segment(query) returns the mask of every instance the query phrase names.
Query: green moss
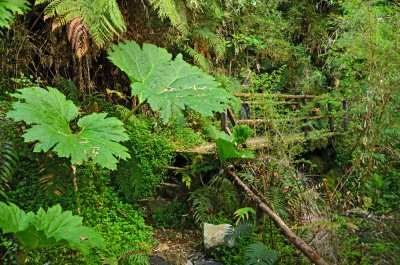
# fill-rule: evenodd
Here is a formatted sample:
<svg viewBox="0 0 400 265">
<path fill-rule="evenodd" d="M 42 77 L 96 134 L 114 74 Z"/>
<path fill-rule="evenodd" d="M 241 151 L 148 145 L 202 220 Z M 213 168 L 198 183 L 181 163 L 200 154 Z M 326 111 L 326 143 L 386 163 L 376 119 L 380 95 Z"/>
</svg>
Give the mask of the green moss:
<svg viewBox="0 0 400 265">
<path fill-rule="evenodd" d="M 165 179 L 167 171 L 166 167 L 171 164 L 173 157 L 173 148 L 169 141 L 163 135 L 158 132 L 153 132 L 154 127 L 149 120 L 141 119 L 134 117 L 127 126 L 127 130 L 130 140 L 124 144 L 129 149 L 132 159 L 120 163 L 115 174 L 116 179 L 122 191 L 128 200 L 133 201 L 146 196 L 151 196 L 159 183 Z"/>
</svg>

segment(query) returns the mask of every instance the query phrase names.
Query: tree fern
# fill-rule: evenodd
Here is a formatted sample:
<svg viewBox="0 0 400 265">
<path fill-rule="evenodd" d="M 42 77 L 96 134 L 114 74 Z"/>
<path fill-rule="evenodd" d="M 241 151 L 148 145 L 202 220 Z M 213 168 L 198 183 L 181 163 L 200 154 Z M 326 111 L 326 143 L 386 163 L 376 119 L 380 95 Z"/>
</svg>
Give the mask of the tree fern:
<svg viewBox="0 0 400 265">
<path fill-rule="evenodd" d="M 13 22 L 14 22 L 14 18 L 16 14 L 24 14 L 28 9 L 29 11 L 29 6 L 28 8 L 29 2 L 26 0 L 0 0 L 0 28 L 10 28 Z"/>
<path fill-rule="evenodd" d="M 186 12 L 186 8 L 184 0 L 149 0 L 150 4 L 158 11 L 158 15 L 162 18 L 168 18 L 173 26 L 177 28 L 183 35 L 188 35 L 188 24 Z"/>
<path fill-rule="evenodd" d="M 277 259 L 277 255 L 266 247 L 265 245 L 260 242 L 256 242 L 246 247 L 244 255 L 244 260 L 246 265 L 270 265 L 274 264 Z"/>
<path fill-rule="evenodd" d="M 32 126 L 28 128 L 23 136 L 26 142 L 36 142 L 34 152 L 49 151 L 51 148 L 60 157 L 71 158 L 72 165 L 90 160 L 99 165 L 111 169 L 116 169 L 117 159 L 125 159 L 130 157 L 126 147 L 122 146 L 119 142 L 128 140 L 128 136 L 125 132 L 122 122 L 113 117 L 106 117 L 107 113 L 94 113 L 83 117 L 78 120 L 77 125 L 81 129 L 75 132 L 70 128 L 70 122 L 79 116 L 79 111 L 72 101 L 66 99 L 64 95 L 56 89 L 49 87 L 48 90 L 38 87 L 30 87 L 18 90 L 19 93 L 12 95 L 22 101 L 13 104 L 13 109 L 7 113 L 7 116 L 17 121 L 23 121 Z"/>
<path fill-rule="evenodd" d="M 71 211 L 62 212 L 61 206 L 57 205 L 50 208 L 45 212 L 41 207 L 35 215 L 33 212 L 25 212 L 17 206 L 13 204 L 8 205 L 4 203 L 0 202 L 0 227 L 4 233 L 13 233 L 16 239 L 26 252 L 39 248 L 48 247 L 56 245 L 64 245 L 68 244 L 76 248 L 85 254 L 88 254 L 89 248 L 96 247 L 105 247 L 105 242 L 101 235 L 91 228 L 82 226 L 82 218 L 78 216 L 74 216 Z"/>
<path fill-rule="evenodd" d="M 82 56 L 86 53 L 88 44 L 88 32 L 98 46 L 102 47 L 116 35 L 118 36 L 122 34 L 126 29 L 124 20 L 116 0 L 36 0 L 35 5 L 43 4 L 47 4 L 47 5 L 44 11 L 45 15 L 45 19 L 53 18 L 53 30 L 61 26 L 69 24 L 68 35 L 70 41 L 78 56 Z"/>
<path fill-rule="evenodd" d="M 209 50 L 212 49 L 218 56 L 223 57 L 225 54 L 225 47 L 226 49 L 225 41 L 219 36 L 208 29 L 206 28 L 196 28 L 192 30 L 191 31 L 191 35 L 196 38 L 202 41 Z"/>
<path fill-rule="evenodd" d="M 5 192 L 5 188 L 12 179 L 13 176 L 17 168 L 17 166 L 19 158 L 15 145 L 10 141 L 2 141 L 0 138 L 0 195 L 6 199 L 7 199 L 7 196 Z"/>
</svg>

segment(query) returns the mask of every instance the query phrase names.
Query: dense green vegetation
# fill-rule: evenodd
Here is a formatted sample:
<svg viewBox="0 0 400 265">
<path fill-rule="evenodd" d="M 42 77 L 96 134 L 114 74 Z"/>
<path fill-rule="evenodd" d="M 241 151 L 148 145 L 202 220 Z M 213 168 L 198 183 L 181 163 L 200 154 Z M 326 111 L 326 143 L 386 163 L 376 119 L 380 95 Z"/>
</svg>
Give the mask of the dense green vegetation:
<svg viewBox="0 0 400 265">
<path fill-rule="evenodd" d="M 180 260 L 158 248 L 158 231 L 180 233 L 190 230 L 201 231 L 204 223 L 233 225 L 224 239 L 236 241 L 234 247 L 220 246 L 204 251 L 201 238 L 195 238 L 197 251 L 226 265 L 287 264 L 400 264 L 399 200 L 400 196 L 400 28 L 400 5 L 398 1 L 370 0 L 298 0 L 294 1 L 137 0 L 0 0 L 0 246 L 0 264 L 150 264 L 150 256 L 161 255 L 172 264 L 185 264 L 189 257 Z M 241 124 L 220 128 L 228 109 Z M 297 245 L 284 226 L 305 244 Z"/>
</svg>

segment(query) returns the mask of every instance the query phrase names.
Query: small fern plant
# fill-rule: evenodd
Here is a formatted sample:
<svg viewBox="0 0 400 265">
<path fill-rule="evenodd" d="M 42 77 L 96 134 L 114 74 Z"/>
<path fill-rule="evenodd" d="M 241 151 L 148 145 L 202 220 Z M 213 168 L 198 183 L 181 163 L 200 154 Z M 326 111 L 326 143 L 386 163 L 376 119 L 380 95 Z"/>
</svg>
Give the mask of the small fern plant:
<svg viewBox="0 0 400 265">
<path fill-rule="evenodd" d="M 86 255 L 89 253 L 89 249 L 94 247 L 101 248 L 105 247 L 105 242 L 102 236 L 97 232 L 91 228 L 82 226 L 82 218 L 78 216 L 72 215 L 72 211 L 62 211 L 61 205 L 56 205 L 50 208 L 46 211 L 41 208 L 36 213 L 23 211 L 16 205 L 11 203 L 8 205 L 0 201 L 0 228 L 3 233 L 12 233 L 19 244 L 24 250 L 22 262 L 25 262 L 26 256 L 29 252 L 36 249 L 49 247 L 57 245 L 69 245 Z"/>
<path fill-rule="evenodd" d="M 212 116 L 214 112 L 222 112 L 227 109 L 232 97 L 215 79 L 198 68 L 185 62 L 180 53 L 173 61 L 172 56 L 167 50 L 151 44 L 144 44 L 142 48 L 134 41 L 125 42 L 114 46 L 110 52 L 108 58 L 125 73 L 126 73 L 132 82 L 131 86 L 132 96 L 138 96 L 139 102 L 139 106 L 144 103 L 148 103 L 153 111 L 159 112 L 164 123 L 168 123 L 173 116 L 178 121 L 184 118 L 183 112 L 188 108 L 206 116 Z M 125 119 L 126 121 L 138 108 L 134 108 Z"/>
<path fill-rule="evenodd" d="M 5 189 L 11 181 L 15 172 L 17 168 L 19 158 L 18 153 L 14 144 L 10 141 L 2 141 L 0 137 L 0 194 L 4 199 L 9 200 L 5 192 Z"/>
<path fill-rule="evenodd" d="M 34 4 L 47 4 L 44 11 L 45 19 L 53 18 L 52 28 L 54 30 L 64 25 L 68 25 L 68 38 L 78 57 L 81 57 L 86 54 L 89 44 L 89 35 L 99 47 L 103 47 L 108 41 L 112 40 L 114 35 L 121 36 L 126 30 L 125 22 L 116 0 L 36 0 Z"/>
<path fill-rule="evenodd" d="M 29 2 L 26 0 L 1 0 L 0 3 L 0 28 L 10 28 L 14 21 L 16 13 L 21 15 L 25 13 L 25 12 L 29 10 L 29 6 L 28 8 Z"/>
<path fill-rule="evenodd" d="M 81 117 L 76 124 L 79 129 L 73 130 L 71 127 L 70 122 L 82 114 L 72 101 L 66 99 L 65 95 L 54 88 L 29 87 L 18 90 L 18 93 L 12 95 L 21 101 L 13 103 L 13 109 L 7 113 L 7 117 L 17 121 L 23 121 L 32 127 L 25 130 L 24 138 L 25 142 L 35 142 L 34 152 L 48 151 L 52 150 L 60 157 L 70 158 L 73 165 L 80 164 L 85 161 L 91 161 L 99 166 L 113 170 L 116 169 L 118 159 L 126 159 L 130 157 L 126 147 L 122 146 L 119 142 L 128 140 L 129 138 L 125 131 L 122 122 L 114 117 L 106 117 L 108 113 L 95 113 Z"/>
<path fill-rule="evenodd" d="M 267 248 L 264 244 L 260 242 L 256 242 L 247 246 L 244 253 L 244 261 L 246 265 L 273 265 L 277 259 L 278 258 L 276 254 L 272 251 Z"/>
</svg>

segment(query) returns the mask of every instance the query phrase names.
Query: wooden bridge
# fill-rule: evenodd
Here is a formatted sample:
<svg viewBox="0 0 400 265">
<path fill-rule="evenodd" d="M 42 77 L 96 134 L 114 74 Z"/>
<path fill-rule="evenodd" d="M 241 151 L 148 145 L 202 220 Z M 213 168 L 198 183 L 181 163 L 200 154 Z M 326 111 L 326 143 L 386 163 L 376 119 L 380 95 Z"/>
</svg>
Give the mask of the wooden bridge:
<svg viewBox="0 0 400 265">
<path fill-rule="evenodd" d="M 301 95 L 279 94 L 251 93 L 235 93 L 234 96 L 239 100 L 240 110 L 237 118 L 232 109 L 228 109 L 225 113 L 220 113 L 221 129 L 231 136 L 232 128 L 237 125 L 246 124 L 253 128 L 254 134 L 246 143 L 246 147 L 251 150 L 268 149 L 272 147 L 271 135 L 267 132 L 272 132 L 271 128 L 278 124 L 283 128 L 298 127 L 292 132 L 286 132 L 282 135 L 287 143 L 294 143 L 314 141 L 323 138 L 330 138 L 347 132 L 349 120 L 348 115 L 349 102 L 353 100 L 345 98 L 333 98 L 329 96 Z M 190 153 L 205 154 L 215 151 L 215 144 L 208 144 L 206 145 L 178 151 L 184 153 Z"/>
</svg>

